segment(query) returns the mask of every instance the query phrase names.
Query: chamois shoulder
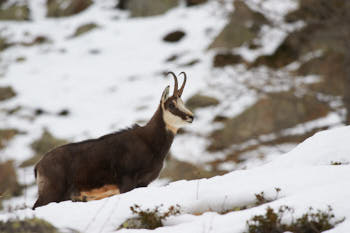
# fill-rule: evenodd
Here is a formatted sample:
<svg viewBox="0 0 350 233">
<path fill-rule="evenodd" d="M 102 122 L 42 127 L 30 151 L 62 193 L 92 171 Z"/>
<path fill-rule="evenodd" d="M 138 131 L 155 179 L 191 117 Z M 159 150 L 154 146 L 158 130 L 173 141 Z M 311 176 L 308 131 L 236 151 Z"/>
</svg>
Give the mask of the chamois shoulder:
<svg viewBox="0 0 350 233">
<path fill-rule="evenodd" d="M 134 130 L 140 128 L 142 128 L 137 124 L 135 124 L 130 127 L 120 130 L 110 134 L 104 135 L 96 139 L 97 140 L 103 140 L 108 138 L 111 137 L 119 135 L 126 133 L 130 133 Z"/>
<path fill-rule="evenodd" d="M 141 128 L 139 125 L 135 124 L 133 126 L 117 131 L 116 132 L 104 135 L 98 138 L 85 140 L 83 141 L 72 143 L 68 144 L 71 145 L 80 145 L 87 144 L 93 142 L 97 142 L 107 140 L 119 135 L 132 133 L 132 131 L 136 129 Z"/>
</svg>

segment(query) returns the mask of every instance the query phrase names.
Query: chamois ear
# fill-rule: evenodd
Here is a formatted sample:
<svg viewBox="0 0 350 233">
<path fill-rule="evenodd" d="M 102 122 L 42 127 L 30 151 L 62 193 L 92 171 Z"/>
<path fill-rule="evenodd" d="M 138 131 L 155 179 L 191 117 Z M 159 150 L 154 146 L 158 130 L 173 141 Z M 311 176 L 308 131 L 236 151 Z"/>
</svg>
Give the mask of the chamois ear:
<svg viewBox="0 0 350 233">
<path fill-rule="evenodd" d="M 169 84 L 164 90 L 162 94 L 161 101 L 162 104 L 166 101 L 169 95 L 169 91 L 170 87 Z"/>
</svg>

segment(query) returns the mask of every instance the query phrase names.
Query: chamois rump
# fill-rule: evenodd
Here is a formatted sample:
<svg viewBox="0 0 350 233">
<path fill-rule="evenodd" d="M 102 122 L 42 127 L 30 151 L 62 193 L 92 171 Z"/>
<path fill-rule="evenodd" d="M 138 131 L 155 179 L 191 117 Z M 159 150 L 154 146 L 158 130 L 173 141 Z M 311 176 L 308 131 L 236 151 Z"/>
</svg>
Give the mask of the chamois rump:
<svg viewBox="0 0 350 233">
<path fill-rule="evenodd" d="M 46 153 L 36 165 L 34 170 L 39 196 L 32 209 L 54 202 L 59 202 L 67 200 L 78 201 L 85 201 L 96 200 L 126 192 L 138 187 L 144 187 L 157 178 L 162 168 L 164 160 L 170 148 L 174 138 L 179 128 L 193 121 L 193 113 L 185 107 L 181 98 L 186 82 L 186 72 L 181 72 L 185 78 L 179 90 L 177 76 L 172 72 L 168 72 L 173 76 L 175 82 L 173 95 L 169 97 L 169 85 L 163 91 L 159 105 L 155 113 L 145 126 L 136 125 L 131 128 L 97 138 L 80 142 L 67 144 L 56 148 Z"/>
</svg>

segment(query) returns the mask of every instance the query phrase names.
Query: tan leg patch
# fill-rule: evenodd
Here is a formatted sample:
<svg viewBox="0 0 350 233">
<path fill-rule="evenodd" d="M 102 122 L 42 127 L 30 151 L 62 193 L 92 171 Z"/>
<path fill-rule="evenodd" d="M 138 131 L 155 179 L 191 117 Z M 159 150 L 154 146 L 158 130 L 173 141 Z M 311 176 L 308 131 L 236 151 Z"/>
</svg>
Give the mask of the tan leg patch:
<svg viewBox="0 0 350 233">
<path fill-rule="evenodd" d="M 98 200 L 115 195 L 120 194 L 120 190 L 119 189 L 116 185 L 106 185 L 102 187 L 90 190 L 87 190 L 81 191 L 79 196 L 73 196 L 72 199 L 74 201 L 85 201 Z"/>
</svg>

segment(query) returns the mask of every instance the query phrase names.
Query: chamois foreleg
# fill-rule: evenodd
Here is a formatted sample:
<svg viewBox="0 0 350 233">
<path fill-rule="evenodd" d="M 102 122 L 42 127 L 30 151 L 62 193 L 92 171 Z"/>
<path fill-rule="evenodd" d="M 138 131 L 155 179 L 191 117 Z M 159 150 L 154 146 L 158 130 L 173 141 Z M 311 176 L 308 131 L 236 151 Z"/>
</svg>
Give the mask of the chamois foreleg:
<svg viewBox="0 0 350 233">
<path fill-rule="evenodd" d="M 137 177 L 133 176 L 125 176 L 121 179 L 120 192 L 120 193 L 124 193 L 130 191 L 135 188 L 136 188 L 136 183 L 135 178 Z"/>
</svg>

